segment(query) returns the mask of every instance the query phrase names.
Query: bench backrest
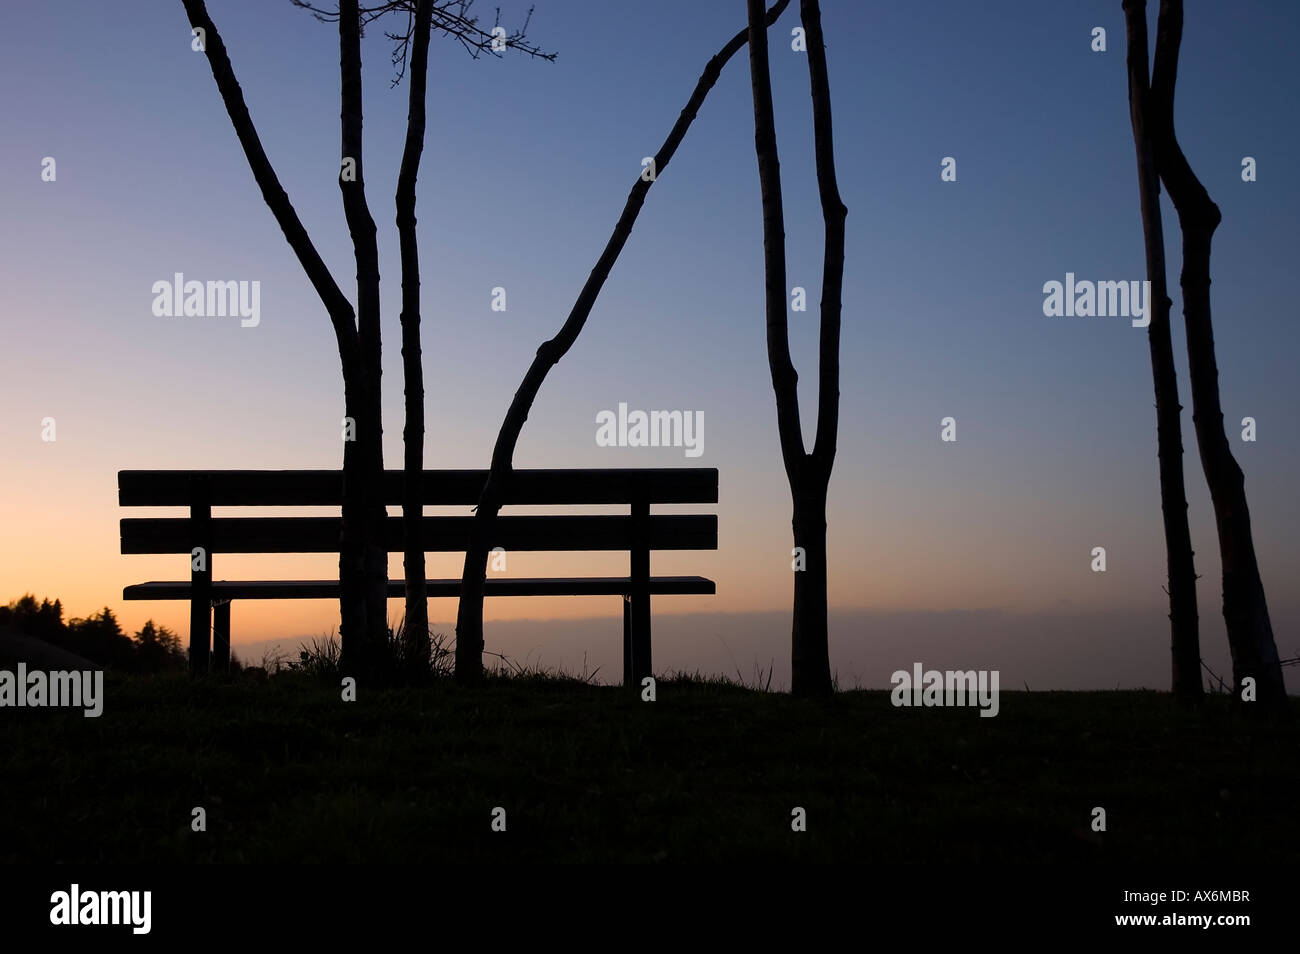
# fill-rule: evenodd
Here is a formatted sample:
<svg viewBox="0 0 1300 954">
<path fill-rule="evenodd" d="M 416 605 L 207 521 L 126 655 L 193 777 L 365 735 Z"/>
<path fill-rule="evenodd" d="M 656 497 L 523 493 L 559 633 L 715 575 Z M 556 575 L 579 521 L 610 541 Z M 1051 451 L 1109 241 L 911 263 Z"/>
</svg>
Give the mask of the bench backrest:
<svg viewBox="0 0 1300 954">
<path fill-rule="evenodd" d="M 343 487 L 341 471 L 155 470 L 119 472 L 119 503 L 123 506 L 186 506 L 190 516 L 121 519 L 122 553 L 190 553 L 201 539 L 212 553 L 338 553 L 341 525 L 340 517 L 211 517 L 212 506 L 340 506 Z M 490 545 L 510 551 L 684 550 L 718 549 L 716 514 L 648 514 L 651 503 L 709 504 L 718 502 L 718 470 L 710 468 L 552 469 L 515 470 L 503 496 L 504 505 L 629 505 L 630 514 L 499 515 Z M 486 470 L 433 470 L 423 472 L 422 503 L 427 506 L 471 506 L 477 503 L 487 476 Z M 424 516 L 425 549 L 430 552 L 462 552 L 467 548 L 472 516 Z M 392 469 L 384 473 L 383 498 L 386 506 L 402 503 L 403 472 Z M 388 517 L 386 547 L 391 553 L 403 550 L 401 517 Z"/>
</svg>

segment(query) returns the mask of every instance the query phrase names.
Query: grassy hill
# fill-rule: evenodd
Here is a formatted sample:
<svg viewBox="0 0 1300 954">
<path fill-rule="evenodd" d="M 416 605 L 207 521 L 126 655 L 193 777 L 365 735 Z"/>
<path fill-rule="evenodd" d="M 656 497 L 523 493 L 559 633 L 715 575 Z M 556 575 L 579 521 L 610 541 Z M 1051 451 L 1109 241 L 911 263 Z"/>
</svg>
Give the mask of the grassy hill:
<svg viewBox="0 0 1300 954">
<path fill-rule="evenodd" d="M 47 670 L 81 670 L 98 668 L 92 661 L 37 637 L 0 626 L 0 668 L 13 669 L 20 661 L 31 667 Z"/>
<path fill-rule="evenodd" d="M 821 704 L 714 683 L 662 681 L 653 704 L 618 689 L 559 679 L 499 678 L 477 692 L 451 686 L 366 692 L 354 704 L 305 674 L 193 683 L 185 676 L 109 676 L 101 719 L 68 710 L 0 709 L 0 817 L 6 818 L 0 861 L 658 861 L 828 860 L 890 862 L 1291 860 L 1300 830 L 1294 798 L 1300 783 L 1300 734 L 1242 717 L 1220 696 L 1196 712 L 1180 712 L 1166 695 L 1150 692 L 1002 693 L 1000 716 L 983 720 L 974 709 L 895 709 L 884 692 L 848 692 Z M 1092 807 L 1106 808 L 1107 832 L 1090 831 Z M 506 832 L 489 830 L 494 807 L 506 808 Z M 191 832 L 191 810 L 207 811 L 207 832 Z M 807 832 L 790 831 L 795 806 L 807 811 Z"/>
</svg>

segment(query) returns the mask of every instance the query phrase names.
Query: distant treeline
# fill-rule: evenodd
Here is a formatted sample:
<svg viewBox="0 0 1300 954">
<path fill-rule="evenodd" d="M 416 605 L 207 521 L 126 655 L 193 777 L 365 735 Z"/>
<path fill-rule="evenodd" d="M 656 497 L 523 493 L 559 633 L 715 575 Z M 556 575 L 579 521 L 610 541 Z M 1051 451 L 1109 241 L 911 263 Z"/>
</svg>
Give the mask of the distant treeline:
<svg viewBox="0 0 1300 954">
<path fill-rule="evenodd" d="M 150 620 L 132 637 L 125 634 L 112 610 L 107 607 L 86 617 L 64 621 L 61 601 L 46 598 L 39 601 L 30 592 L 0 608 L 0 626 L 37 638 L 107 668 L 139 673 L 182 671 L 187 668 L 187 654 L 178 635 Z"/>
</svg>

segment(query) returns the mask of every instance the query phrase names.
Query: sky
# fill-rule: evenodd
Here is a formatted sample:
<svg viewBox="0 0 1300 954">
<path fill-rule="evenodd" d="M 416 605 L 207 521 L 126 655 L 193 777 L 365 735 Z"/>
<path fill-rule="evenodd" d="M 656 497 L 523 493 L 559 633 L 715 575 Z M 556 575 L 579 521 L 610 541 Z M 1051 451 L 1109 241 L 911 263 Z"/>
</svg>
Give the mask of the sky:
<svg viewBox="0 0 1300 954">
<path fill-rule="evenodd" d="M 1025 639 L 998 655 L 1011 630 L 1040 634 L 1028 678 L 1058 686 L 1168 685 L 1168 622 L 1147 333 L 1122 318 L 1044 316 L 1046 281 L 1145 279 L 1120 2 L 895 4 L 823 0 L 840 190 L 848 208 L 839 443 L 828 508 L 833 666 L 868 686 L 889 684 L 881 647 L 950 669 L 977 658 L 1023 668 Z M 0 262 L 6 294 L 0 304 L 0 602 L 29 592 L 62 598 L 69 616 L 111 606 L 132 632 L 149 617 L 186 632 L 185 604 L 122 602 L 124 585 L 185 576 L 184 557 L 120 555 L 117 520 L 152 512 L 117 507 L 116 472 L 140 468 L 328 468 L 341 466 L 342 377 L 329 321 L 259 194 L 179 1 L 109 5 L 80 1 L 16 6 L 0 39 L 6 134 L 0 141 Z M 529 35 L 557 60 L 469 58 L 456 43 L 435 36 L 430 59 L 428 132 L 418 189 L 428 468 L 485 468 L 499 424 L 537 345 L 557 332 L 606 241 L 644 158 L 656 152 L 708 60 L 745 22 L 740 0 L 537 0 Z M 783 679 L 792 587 L 789 490 L 782 470 L 764 335 L 762 234 L 747 51 L 729 63 L 671 164 L 659 178 L 580 339 L 544 384 L 518 445 L 516 467 L 715 467 L 720 471 L 719 550 L 654 555 L 653 573 L 709 575 L 718 594 L 655 599 L 656 631 L 678 633 L 656 665 L 716 670 L 772 664 Z M 1213 303 L 1223 408 L 1232 448 L 1246 474 L 1258 554 L 1282 656 L 1297 655 L 1300 454 L 1294 280 L 1298 73 L 1283 68 L 1300 37 L 1300 8 L 1285 2 L 1188 0 L 1176 104 L 1180 144 L 1224 216 L 1213 245 Z M 354 264 L 336 181 L 339 160 L 338 33 L 282 0 L 208 0 L 266 150 L 310 235 L 341 286 L 354 295 Z M 791 286 L 805 287 L 809 310 L 788 315 L 806 436 L 815 431 L 822 234 L 805 54 L 791 49 L 797 2 L 769 32 Z M 363 42 L 367 195 L 380 230 L 387 466 L 401 463 L 400 269 L 392 198 L 406 122 L 406 84 L 391 89 L 390 43 L 373 27 Z M 581 669 L 585 651 L 617 658 L 620 608 L 616 599 L 489 600 L 487 647 Z M 1195 447 L 1177 281 L 1179 234 L 1172 206 L 1162 197 L 1204 658 L 1227 671 L 1214 518 Z M 180 272 L 188 279 L 260 281 L 260 320 L 155 317 L 152 286 Z M 597 446 L 596 415 L 619 407 L 702 412 L 704 450 Z M 237 603 L 235 645 L 320 636 L 337 625 L 337 603 Z M 215 578 L 322 578 L 337 570 L 333 556 L 216 555 Z M 626 573 L 627 555 L 511 554 L 510 575 Z M 607 619 L 609 636 L 561 650 L 541 636 L 586 618 Z M 430 555 L 430 575 L 458 576 L 459 555 Z M 440 600 L 430 612 L 450 630 L 455 601 Z M 1088 651 L 1107 664 L 1084 669 L 1060 663 Z M 503 22 L 517 24 L 527 5 L 502 0 Z M 943 158 L 956 159 L 956 182 L 941 181 Z M 1245 156 L 1257 160 L 1257 181 L 1241 180 Z M 1257 440 L 1240 440 L 1245 416 L 1256 419 Z M 1091 570 L 1096 546 L 1107 550 L 1107 572 Z M 941 441 L 941 419 L 952 416 L 957 440 Z M 1094 27 L 1106 30 L 1106 51 L 1092 51 Z M 493 288 L 505 288 L 506 310 L 492 310 Z M 44 158 L 56 160 L 56 180 L 42 181 Z"/>
</svg>

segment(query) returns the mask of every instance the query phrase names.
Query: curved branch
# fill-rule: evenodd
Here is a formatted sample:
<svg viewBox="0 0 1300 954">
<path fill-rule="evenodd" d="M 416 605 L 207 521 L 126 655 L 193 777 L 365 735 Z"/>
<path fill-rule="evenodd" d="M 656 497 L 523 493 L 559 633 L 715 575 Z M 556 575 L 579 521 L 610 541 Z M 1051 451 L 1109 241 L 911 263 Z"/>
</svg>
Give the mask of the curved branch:
<svg viewBox="0 0 1300 954">
<path fill-rule="evenodd" d="M 568 317 L 555 337 L 542 344 L 513 400 L 494 448 L 491 474 L 499 474 L 509 470 L 518 436 L 533 402 L 547 373 L 569 350 L 584 326 L 598 296 L 629 236 L 652 183 L 639 176 L 629 194 L 623 211 L 606 246 L 584 285 Z M 666 169 L 712 87 L 716 84 L 724 65 L 746 42 L 749 30 L 741 30 L 708 62 L 695 88 L 666 139 L 654 157 L 656 179 Z M 779 0 L 765 16 L 768 25 L 775 21 L 791 0 Z"/>
<path fill-rule="evenodd" d="M 1190 216 L 1189 222 L 1213 232 L 1221 221 L 1221 212 L 1191 168 L 1177 140 L 1174 121 L 1174 97 L 1183 24 L 1183 6 L 1181 0 L 1161 0 L 1157 24 L 1157 35 L 1152 74 L 1150 103 L 1154 129 L 1153 144 L 1157 168 L 1180 217 Z"/>
<path fill-rule="evenodd" d="M 313 287 L 324 305 L 333 325 L 346 380 L 353 372 L 352 365 L 357 356 L 358 341 L 352 305 L 337 284 L 313 244 L 269 161 L 254 125 L 222 39 L 202 0 L 181 0 L 193 28 L 204 30 L 206 55 L 215 81 L 249 165 L 265 202 L 270 209 Z"/>
<path fill-rule="evenodd" d="M 638 176 L 612 234 L 558 334 L 540 345 L 511 403 L 498 434 L 486 483 L 478 504 L 463 567 L 457 626 L 457 679 L 473 682 L 482 676 L 482 617 L 488 549 L 487 544 L 512 472 L 513 455 L 528 414 L 549 371 L 565 355 L 584 326 L 600 292 L 628 238 L 652 183 Z M 709 60 L 683 110 L 654 158 L 656 177 L 666 169 L 712 87 L 716 84 L 724 65 L 748 42 L 749 28 L 742 29 Z M 766 14 L 766 25 L 770 26 L 788 6 L 790 0 L 778 0 Z"/>
</svg>

